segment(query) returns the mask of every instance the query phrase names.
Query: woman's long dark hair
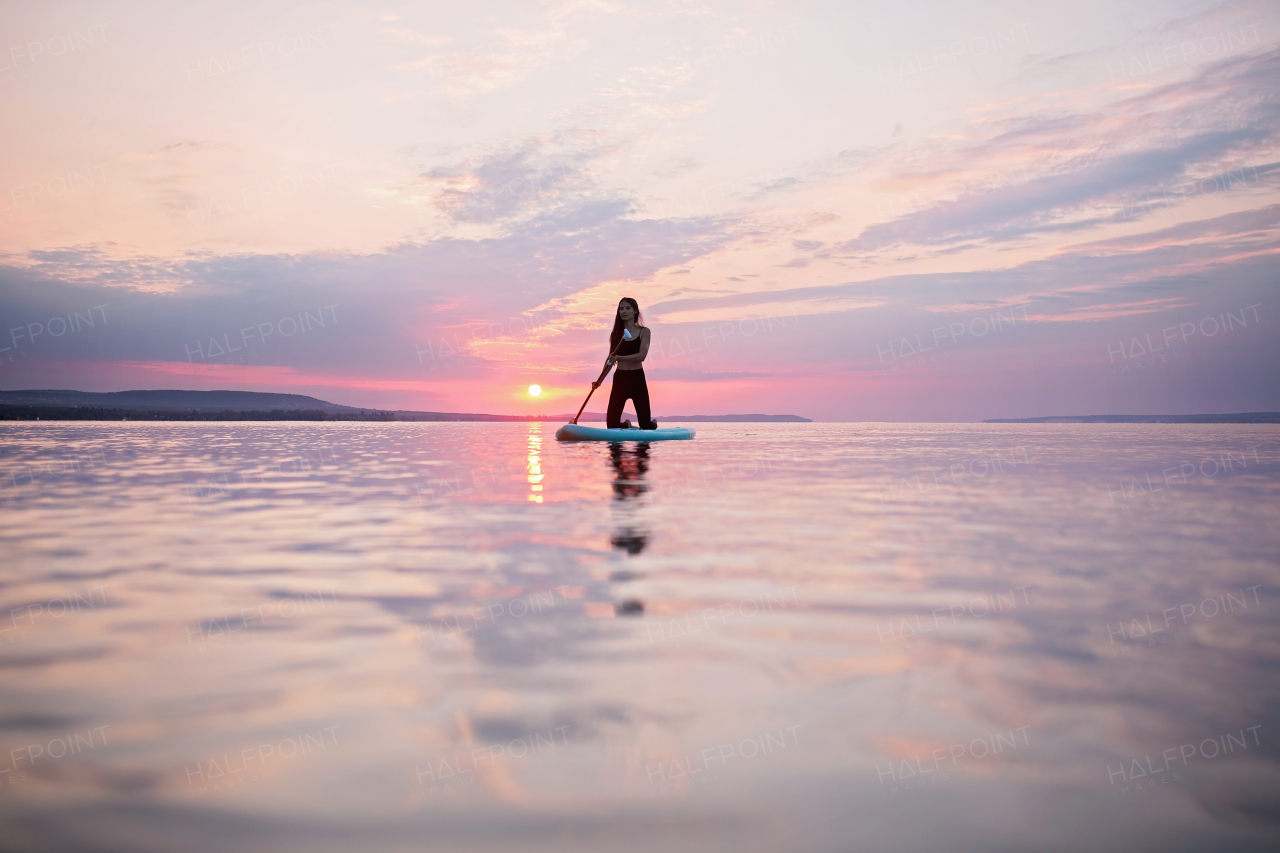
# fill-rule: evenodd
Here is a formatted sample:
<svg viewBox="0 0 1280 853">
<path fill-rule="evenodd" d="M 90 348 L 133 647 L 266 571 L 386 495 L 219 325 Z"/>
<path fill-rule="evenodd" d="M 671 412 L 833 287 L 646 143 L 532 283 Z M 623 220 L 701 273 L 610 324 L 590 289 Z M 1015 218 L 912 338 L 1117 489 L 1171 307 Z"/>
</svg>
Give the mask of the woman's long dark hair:
<svg viewBox="0 0 1280 853">
<path fill-rule="evenodd" d="M 624 328 L 624 324 L 615 310 L 615 322 L 610 337 L 610 352 L 615 351 L 622 340 Z M 619 302 L 619 308 L 623 302 L 629 303 L 635 312 L 635 322 L 637 326 L 643 326 L 643 318 L 638 304 L 634 298 L 628 297 L 623 297 Z"/>
</svg>

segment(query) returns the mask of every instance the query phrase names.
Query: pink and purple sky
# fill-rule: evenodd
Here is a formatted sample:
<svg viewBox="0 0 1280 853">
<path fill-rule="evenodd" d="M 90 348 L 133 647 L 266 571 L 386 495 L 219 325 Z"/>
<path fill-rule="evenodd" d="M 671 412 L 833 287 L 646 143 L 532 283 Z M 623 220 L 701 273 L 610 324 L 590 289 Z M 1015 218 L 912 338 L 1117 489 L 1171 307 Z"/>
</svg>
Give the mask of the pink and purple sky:
<svg viewBox="0 0 1280 853">
<path fill-rule="evenodd" d="M 231 389 L 296 392 L 354 406 L 521 414 L 573 412 L 599 369 L 617 297 L 635 296 L 655 334 L 647 369 L 656 414 L 793 413 L 821 420 L 957 421 L 1066 414 L 1280 411 L 1280 191 L 1280 5 L 1271 2 L 823 3 L 572 2 L 452 3 L 71 3 L 4 3 L 0 76 L 6 126 L 0 141 L 0 389 Z"/>
</svg>

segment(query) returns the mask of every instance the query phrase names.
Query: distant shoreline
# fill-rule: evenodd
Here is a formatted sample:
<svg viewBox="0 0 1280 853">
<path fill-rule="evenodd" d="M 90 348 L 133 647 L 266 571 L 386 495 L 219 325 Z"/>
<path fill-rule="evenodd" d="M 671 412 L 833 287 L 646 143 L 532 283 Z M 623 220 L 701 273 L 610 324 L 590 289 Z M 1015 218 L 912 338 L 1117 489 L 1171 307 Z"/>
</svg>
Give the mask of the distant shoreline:
<svg viewBox="0 0 1280 853">
<path fill-rule="evenodd" d="M 0 391 L 0 420 L 140 420 L 163 421 L 349 421 L 458 422 L 568 422 L 574 414 L 503 415 L 362 408 L 336 404 L 305 395 L 240 391 L 141 390 L 117 392 L 88 392 L 69 390 Z M 807 423 L 813 421 L 794 415 L 730 414 L 726 415 L 656 415 L 659 422 L 766 422 Z M 584 412 L 579 419 L 588 423 L 605 422 L 605 413 Z M 627 411 L 622 417 L 635 419 L 636 415 Z"/>
<path fill-rule="evenodd" d="M 1280 412 L 1253 412 L 1249 413 L 1177 415 L 1100 415 L 1078 416 L 1056 416 L 1020 419 L 989 419 L 982 422 L 990 424 L 1055 424 L 1078 423 L 1106 423 L 1117 424 L 1134 423 L 1207 424 L 1244 423 L 1280 423 Z"/>
<path fill-rule="evenodd" d="M 93 406 L 17 406 L 0 404 L 0 422 L 65 421 L 246 422 L 356 422 L 565 423 L 573 418 L 573 414 L 529 415 L 505 415 L 360 409 L 345 411 L 327 411 L 318 409 L 224 410 L 133 409 Z M 1054 416 L 1022 419 L 988 419 L 980 423 L 989 424 L 1279 424 L 1280 413 L 1240 413 L 1211 415 L 1149 415 Z M 654 416 L 658 423 L 812 423 L 812 420 L 793 415 L 730 415 Z M 584 412 L 579 420 L 584 423 L 604 423 L 604 413 Z M 931 423 L 935 422 L 851 421 L 846 423 Z M 627 412 L 623 415 L 634 420 L 635 414 Z"/>
<path fill-rule="evenodd" d="M 549 415 L 498 415 L 370 410 L 350 412 L 327 412 L 319 410 L 217 411 L 142 410 L 95 407 L 25 407 L 0 405 L 0 421 L 202 421 L 206 422 L 255 421 L 466 422 L 567 422 L 573 418 L 572 414 Z M 766 415 L 702 415 L 698 416 L 669 416 L 656 418 L 661 422 L 784 423 L 809 423 L 813 421 L 789 415 L 770 416 Z M 584 413 L 580 419 L 583 423 L 604 423 L 605 415 L 597 413 Z"/>
</svg>

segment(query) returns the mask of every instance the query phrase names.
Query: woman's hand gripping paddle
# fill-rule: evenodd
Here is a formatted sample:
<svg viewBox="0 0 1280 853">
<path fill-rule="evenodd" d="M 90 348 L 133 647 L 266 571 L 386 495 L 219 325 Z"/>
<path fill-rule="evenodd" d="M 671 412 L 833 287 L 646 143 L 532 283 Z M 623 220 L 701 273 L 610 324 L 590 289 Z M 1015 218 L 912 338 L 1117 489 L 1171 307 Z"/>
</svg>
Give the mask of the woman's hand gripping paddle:
<svg viewBox="0 0 1280 853">
<path fill-rule="evenodd" d="M 624 328 L 622 339 L 606 361 L 604 368 L 598 379 L 592 383 L 591 389 L 579 410 L 571 422 L 576 425 L 581 414 L 594 391 L 600 386 L 609 370 L 613 365 L 613 359 L 618 349 L 624 341 L 628 341 L 632 339 L 630 332 Z"/>
</svg>

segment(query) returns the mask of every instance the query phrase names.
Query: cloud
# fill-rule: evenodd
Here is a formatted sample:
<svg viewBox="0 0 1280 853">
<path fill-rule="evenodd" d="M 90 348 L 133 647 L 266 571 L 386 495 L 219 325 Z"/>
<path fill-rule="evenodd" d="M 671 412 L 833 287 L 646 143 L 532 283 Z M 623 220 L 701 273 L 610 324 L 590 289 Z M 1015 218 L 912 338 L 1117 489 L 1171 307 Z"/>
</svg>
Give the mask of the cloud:
<svg viewBox="0 0 1280 853">
<path fill-rule="evenodd" d="M 105 324 L 74 334 L 12 342 L 31 359 L 87 362 L 285 366 L 306 374 L 397 379 L 420 375 L 426 364 L 436 376 L 476 376 L 495 368 L 512 369 L 529 360 L 538 334 L 551 334 L 562 313 L 548 308 L 533 319 L 533 309 L 604 280 L 645 280 L 664 268 L 685 263 L 720 247 L 728 237 L 725 223 L 710 219 L 654 221 L 629 219 L 629 202 L 618 200 L 588 203 L 527 221 L 519 233 L 472 240 L 448 238 L 421 244 L 402 244 L 371 254 L 242 255 L 120 259 L 93 245 L 33 252 L 0 268 L 0 312 L 9 327 L 48 326 L 49 319 L 105 304 Z M 477 343 L 511 340 L 514 350 L 491 351 Z"/>
<path fill-rule="evenodd" d="M 1190 80 L 1158 87 L 1091 112 L 1015 119 L 995 125 L 999 131 L 985 139 L 937 154 L 938 167 L 929 174 L 902 172 L 895 177 L 902 185 L 919 187 L 917 195 L 906 197 L 910 212 L 870 226 L 838 248 L 845 253 L 869 252 L 898 244 L 936 245 L 973 240 L 1000 242 L 1036 233 L 1085 229 L 1114 221 L 1117 215 L 1132 219 L 1191 196 L 1220 190 L 1259 190 L 1274 166 L 1249 166 L 1249 159 L 1274 147 L 1280 130 L 1280 107 L 1274 97 L 1274 82 L 1280 75 L 1279 49 L 1260 56 L 1236 57 L 1214 64 Z M 986 174 L 1004 176 L 1023 168 L 1047 172 L 1024 180 L 981 180 L 984 163 L 1000 164 Z M 1057 164 L 1043 169 L 1036 162 L 1059 157 Z M 1157 196 L 1161 203 L 1152 207 L 1149 196 Z"/>
<path fill-rule="evenodd" d="M 1280 205 L 1190 222 L 1143 234 L 1079 244 L 1004 270 L 898 275 L 859 281 L 705 297 L 689 296 L 653 304 L 650 312 L 667 320 L 697 314 L 710 323 L 715 316 L 732 317 L 746 309 L 814 315 L 859 312 L 868 317 L 883 317 L 887 314 L 920 315 L 990 311 L 1024 303 L 1042 317 L 1064 320 L 1118 316 L 1205 303 L 1206 295 L 1201 289 L 1206 270 L 1253 268 L 1280 254 Z"/>
<path fill-rule="evenodd" d="M 572 59 L 586 49 L 587 41 L 568 36 L 567 25 L 575 8 L 570 4 L 551 10 L 547 28 L 499 28 L 483 34 L 485 48 L 456 50 L 445 53 L 435 53 L 398 65 L 396 69 L 414 71 L 433 84 L 441 94 L 453 101 L 470 99 L 521 83 L 537 70 L 554 62 Z M 452 39 L 436 35 L 424 35 L 405 28 L 388 28 L 383 32 L 397 42 L 437 47 L 452 43 Z M 603 7 L 596 7 L 590 11 L 601 11 Z"/>
<path fill-rule="evenodd" d="M 1086 251 L 1097 253 L 1116 251 L 1132 251 L 1220 238 L 1224 238 L 1235 243 L 1247 239 L 1264 240 L 1266 232 L 1280 228 L 1280 204 L 1273 204 L 1263 208 L 1228 214 L 1211 219 L 1186 222 L 1166 228 L 1134 235 L 1106 239 L 1067 247 L 1066 251 Z"/>
<path fill-rule="evenodd" d="M 424 174 L 423 178 L 433 193 L 436 209 L 458 222 L 491 223 L 526 217 L 590 201 L 599 192 L 588 170 L 590 162 L 602 153 L 599 149 L 566 147 L 554 139 L 530 138 L 517 146 L 451 165 L 438 167 Z"/>
<path fill-rule="evenodd" d="M 383 35 L 394 41 L 402 43 L 419 44 L 430 47 L 440 47 L 451 43 L 454 39 L 448 35 L 420 33 L 407 27 L 383 27 L 380 31 Z M 385 16 L 379 20 L 384 20 L 389 23 L 398 20 L 397 16 Z"/>
<path fill-rule="evenodd" d="M 668 367 L 660 367 L 647 370 L 646 375 L 654 379 L 670 381 L 691 382 L 703 382 L 743 378 L 760 378 L 774 375 L 775 374 L 752 372 L 704 372 L 686 368 Z"/>
</svg>

